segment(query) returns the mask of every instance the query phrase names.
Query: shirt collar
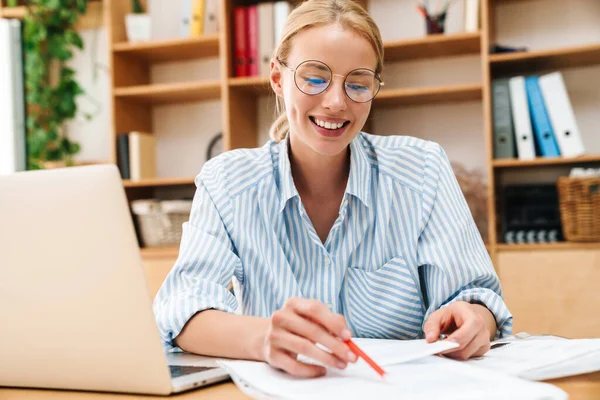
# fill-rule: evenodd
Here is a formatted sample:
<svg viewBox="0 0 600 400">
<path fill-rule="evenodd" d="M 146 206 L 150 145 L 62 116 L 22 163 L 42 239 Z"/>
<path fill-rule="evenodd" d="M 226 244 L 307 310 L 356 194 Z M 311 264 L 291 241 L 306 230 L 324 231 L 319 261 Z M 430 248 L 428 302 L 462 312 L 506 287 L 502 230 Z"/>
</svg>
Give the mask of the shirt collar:
<svg viewBox="0 0 600 400">
<path fill-rule="evenodd" d="M 356 138 L 350 143 L 350 170 L 346 193 L 355 196 L 368 207 L 370 206 L 370 197 L 369 195 L 371 174 L 370 167 L 365 148 L 364 149 L 362 135 L 360 131 Z M 291 172 L 291 166 L 289 158 L 289 140 L 287 136 L 278 144 L 279 152 L 279 159 L 278 163 L 279 175 L 280 197 L 279 212 L 283 211 L 284 207 L 290 199 L 299 195 L 295 186 Z"/>
</svg>

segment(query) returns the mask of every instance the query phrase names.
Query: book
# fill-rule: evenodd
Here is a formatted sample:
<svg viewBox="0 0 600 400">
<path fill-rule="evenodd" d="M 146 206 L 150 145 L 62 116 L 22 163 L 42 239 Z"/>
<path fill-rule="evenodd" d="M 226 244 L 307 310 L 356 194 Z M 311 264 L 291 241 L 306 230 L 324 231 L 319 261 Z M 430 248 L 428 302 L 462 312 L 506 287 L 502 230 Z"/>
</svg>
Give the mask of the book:
<svg viewBox="0 0 600 400">
<path fill-rule="evenodd" d="M 156 142 L 155 138 L 152 134 L 139 132 L 129 132 L 129 164 L 130 180 L 136 180 L 151 179 L 156 177 Z"/>
</svg>

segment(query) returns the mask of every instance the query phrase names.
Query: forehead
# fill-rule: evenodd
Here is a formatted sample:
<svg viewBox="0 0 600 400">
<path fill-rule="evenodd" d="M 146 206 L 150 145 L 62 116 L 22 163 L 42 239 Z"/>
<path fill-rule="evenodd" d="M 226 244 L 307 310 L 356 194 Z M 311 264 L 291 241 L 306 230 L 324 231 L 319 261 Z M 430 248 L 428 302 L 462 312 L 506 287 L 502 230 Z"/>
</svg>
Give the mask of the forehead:
<svg viewBox="0 0 600 400">
<path fill-rule="evenodd" d="M 377 60 L 376 54 L 370 42 L 355 31 L 346 29 L 336 24 L 307 29 L 294 37 L 289 56 L 288 63 L 294 67 L 306 60 L 318 60 L 327 64 L 334 73 L 345 74 L 357 68 L 367 68 L 375 71 Z"/>
</svg>

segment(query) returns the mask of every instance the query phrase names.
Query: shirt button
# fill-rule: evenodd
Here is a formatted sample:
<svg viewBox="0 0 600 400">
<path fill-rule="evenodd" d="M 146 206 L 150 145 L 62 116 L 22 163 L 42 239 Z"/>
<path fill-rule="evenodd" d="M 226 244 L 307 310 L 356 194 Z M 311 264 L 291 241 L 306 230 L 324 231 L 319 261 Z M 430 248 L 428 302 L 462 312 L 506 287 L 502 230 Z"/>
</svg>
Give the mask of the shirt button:
<svg viewBox="0 0 600 400">
<path fill-rule="evenodd" d="M 330 265 L 331 263 L 331 259 L 330 257 L 326 257 L 325 259 L 325 263 L 326 265 Z"/>
</svg>

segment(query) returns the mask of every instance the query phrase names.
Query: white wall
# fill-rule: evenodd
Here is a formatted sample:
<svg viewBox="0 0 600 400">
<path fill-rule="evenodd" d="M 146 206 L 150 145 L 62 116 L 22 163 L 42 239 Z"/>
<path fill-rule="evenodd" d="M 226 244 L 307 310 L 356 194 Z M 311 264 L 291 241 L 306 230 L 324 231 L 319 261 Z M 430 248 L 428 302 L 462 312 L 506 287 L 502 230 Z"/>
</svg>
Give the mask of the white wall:
<svg viewBox="0 0 600 400">
<path fill-rule="evenodd" d="M 500 3 L 497 10 L 498 41 L 504 45 L 529 46 L 532 50 L 600 42 L 600 0 L 569 0 L 569 7 L 564 0 L 531 0 L 529 1 Z M 411 135 L 437 141 L 442 144 L 453 161 L 459 161 L 469 168 L 482 169 L 486 166 L 482 111 L 482 101 L 451 104 L 393 108 L 374 111 L 374 133 Z M 160 176 L 190 176 L 196 173 L 204 161 L 206 144 L 221 127 L 220 102 L 155 107 L 153 121 L 158 141 L 158 170 Z M 383 75 L 387 88 L 481 82 L 481 67 L 478 55 L 398 63 L 386 65 Z M 600 66 L 562 70 L 586 148 L 593 153 L 600 153 Z M 108 157 L 108 130 L 110 126 L 108 75 L 101 70 L 99 81 L 91 81 L 89 56 L 78 56 L 73 63 L 80 74 L 79 78 L 92 96 L 102 101 L 102 114 L 89 123 L 71 124 L 69 128 L 75 138 L 81 141 L 83 149 L 79 159 L 85 160 L 104 159 Z M 424 25 L 422 19 L 415 10 L 413 0 L 370 0 L 370 11 L 379 25 L 384 40 L 420 37 L 424 35 Z M 194 79 L 219 79 L 218 59 L 157 65 L 152 70 L 153 82 L 173 82 Z M 153 35 L 157 40 L 178 35 L 179 1 L 150 0 L 150 13 L 154 16 Z M 265 96 L 259 102 L 260 144 L 268 139 L 268 128 L 273 117 L 274 100 Z M 448 32 L 460 31 L 462 8 L 459 0 L 449 10 Z M 103 29 L 97 52 L 99 64 L 106 65 L 108 57 Z M 86 45 L 93 39 L 93 32 L 83 32 Z"/>
</svg>

